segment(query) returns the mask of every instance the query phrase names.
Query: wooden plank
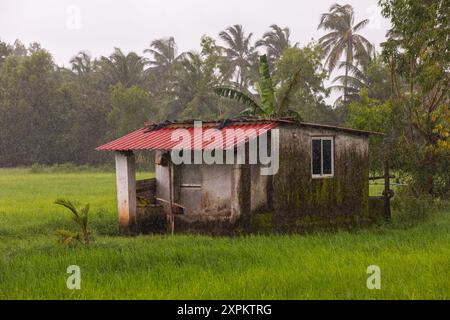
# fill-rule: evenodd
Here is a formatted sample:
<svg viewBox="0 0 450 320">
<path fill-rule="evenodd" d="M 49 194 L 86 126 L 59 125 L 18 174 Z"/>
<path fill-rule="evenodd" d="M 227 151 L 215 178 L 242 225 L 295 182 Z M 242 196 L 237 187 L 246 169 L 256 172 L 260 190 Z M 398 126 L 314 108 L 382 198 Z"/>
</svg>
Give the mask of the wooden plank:
<svg viewBox="0 0 450 320">
<path fill-rule="evenodd" d="M 369 180 L 376 180 L 385 179 L 385 178 L 384 174 L 383 176 L 379 176 L 369 177 Z M 389 178 L 391 179 L 395 179 L 396 177 L 392 175 L 390 175 Z"/>
</svg>

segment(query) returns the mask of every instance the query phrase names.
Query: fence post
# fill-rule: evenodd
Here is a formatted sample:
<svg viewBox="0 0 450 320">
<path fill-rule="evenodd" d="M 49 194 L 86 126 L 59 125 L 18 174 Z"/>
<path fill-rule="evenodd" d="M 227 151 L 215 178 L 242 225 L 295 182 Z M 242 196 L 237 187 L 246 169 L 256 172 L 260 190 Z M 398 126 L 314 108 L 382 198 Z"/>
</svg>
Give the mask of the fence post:
<svg viewBox="0 0 450 320">
<path fill-rule="evenodd" d="M 392 195 L 392 191 L 390 189 L 390 183 L 389 166 L 389 162 L 387 159 L 384 163 L 384 189 L 383 193 L 384 199 L 384 210 L 385 218 L 387 221 L 391 221 L 391 216 L 390 199 Z"/>
</svg>

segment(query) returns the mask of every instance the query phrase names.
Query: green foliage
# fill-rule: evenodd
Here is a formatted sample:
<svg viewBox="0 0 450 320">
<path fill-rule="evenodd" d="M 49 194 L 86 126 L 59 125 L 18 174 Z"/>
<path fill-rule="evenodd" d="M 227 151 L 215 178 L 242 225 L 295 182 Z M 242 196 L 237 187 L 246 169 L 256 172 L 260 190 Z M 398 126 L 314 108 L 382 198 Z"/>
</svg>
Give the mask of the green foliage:
<svg viewBox="0 0 450 320">
<path fill-rule="evenodd" d="M 347 103 L 358 100 L 362 90 L 365 90 L 370 98 L 378 99 L 382 101 L 385 101 L 389 99 L 391 94 L 391 82 L 388 67 L 383 61 L 380 56 L 376 56 L 370 61 L 364 64 L 355 65 L 344 62 L 339 63 L 339 69 L 345 69 L 345 74 L 340 75 L 333 79 L 333 84 L 330 89 L 344 93 L 347 89 Z M 334 103 L 337 107 L 344 102 L 344 96 L 342 94 Z"/>
<path fill-rule="evenodd" d="M 56 231 L 56 235 L 60 238 L 60 243 L 65 246 L 67 246 L 71 244 L 74 240 L 81 242 L 79 243 L 83 243 L 82 241 L 79 233 L 75 233 L 67 230 L 61 229 Z"/>
<path fill-rule="evenodd" d="M 189 52 L 184 54 L 181 59 L 175 74 L 176 83 L 174 88 L 179 100 L 177 101 L 180 105 L 182 110 L 180 116 L 183 119 L 201 118 L 207 120 L 216 119 L 219 117 L 224 117 L 228 112 L 228 108 L 213 91 L 215 87 L 221 83 L 222 79 L 222 59 L 220 52 L 213 39 L 203 36 L 201 53 Z"/>
<path fill-rule="evenodd" d="M 371 98 L 370 99 L 366 90 L 362 90 L 360 96 L 360 100 L 349 105 L 349 117 L 347 123 L 350 127 L 364 130 L 381 132 L 386 133 L 390 131 L 394 125 L 395 116 L 392 104 L 390 101 L 383 103 L 376 99 Z"/>
<path fill-rule="evenodd" d="M 331 30 L 331 32 L 320 38 L 319 41 L 320 45 L 327 57 L 325 64 L 328 68 L 330 72 L 334 69 L 342 55 L 344 54 L 346 63 L 352 64 L 355 59 L 361 62 L 367 61 L 372 53 L 373 49 L 373 45 L 368 40 L 356 33 L 369 23 L 369 19 L 365 19 L 353 25 L 354 21 L 354 11 L 352 6 L 347 4 L 345 5 L 333 4 L 328 13 L 322 14 L 318 28 L 326 30 Z"/>
<path fill-rule="evenodd" d="M 215 89 L 216 94 L 226 98 L 232 99 L 241 102 L 249 108 L 244 110 L 245 115 L 264 117 L 284 117 L 289 116 L 294 117 L 299 120 L 303 117 L 297 110 L 290 108 L 292 102 L 291 98 L 296 92 L 300 86 L 310 89 L 309 86 L 313 84 L 309 80 L 315 81 L 319 78 L 315 78 L 317 70 L 311 63 L 307 65 L 303 74 L 304 65 L 300 63 L 294 66 L 294 72 L 289 72 L 289 78 L 285 80 L 286 73 L 281 72 L 278 76 L 279 85 L 277 86 L 280 88 L 275 95 L 276 86 L 274 85 L 269 69 L 269 65 L 266 55 L 261 55 L 259 63 L 259 80 L 255 85 L 260 97 L 259 102 L 248 94 L 238 89 L 223 87 L 219 87 Z M 286 49 L 291 52 L 297 53 L 296 48 Z M 280 64 L 285 68 L 287 63 L 281 60 Z M 309 78 L 311 74 L 306 72 L 313 72 L 313 79 Z M 301 54 L 303 58 L 303 53 L 299 53 Z"/>
<path fill-rule="evenodd" d="M 128 88 L 120 84 L 119 84 L 111 88 L 111 110 L 108 115 L 108 121 L 110 129 L 110 138 L 118 137 L 126 134 L 143 126 L 143 119 L 148 119 L 151 113 L 150 104 L 150 98 L 147 92 L 137 86 L 133 86 Z"/>
<path fill-rule="evenodd" d="M 323 56 L 321 50 L 312 44 L 303 48 L 289 48 L 285 49 L 281 58 L 276 64 L 274 75 L 277 91 L 277 96 L 283 110 L 289 109 L 298 112 L 304 121 L 327 123 L 335 123 L 334 115 L 330 107 L 326 105 L 324 99 L 328 96 L 329 92 L 324 88 L 323 83 L 327 76 L 327 72 L 323 70 L 321 61 Z"/>
<path fill-rule="evenodd" d="M 88 214 L 91 205 L 87 204 L 79 209 L 75 207 L 73 203 L 68 200 L 62 199 L 57 199 L 54 203 L 58 205 L 62 206 L 70 210 L 73 215 L 73 221 L 77 224 L 81 231 L 81 234 L 77 232 L 73 232 L 65 230 L 58 230 L 57 233 L 61 238 L 62 244 L 66 245 L 70 244 L 74 240 L 76 240 L 87 245 L 92 241 L 90 230 L 89 232 L 88 227 Z"/>
<path fill-rule="evenodd" d="M 448 107 L 450 103 L 450 59 L 448 45 L 449 6 L 443 0 L 416 1 L 409 0 L 381 0 L 382 15 L 391 20 L 391 27 L 387 41 L 383 45 L 383 57 L 391 72 L 393 100 L 400 108 L 401 151 L 407 156 L 406 169 L 414 176 L 415 193 L 427 193 L 437 196 L 442 196 L 450 191 L 450 181 L 448 173 L 448 158 L 450 154 L 450 111 Z"/>
<path fill-rule="evenodd" d="M 234 25 L 227 28 L 226 30 L 219 33 L 220 39 L 225 43 L 225 47 L 221 47 L 221 49 L 228 60 L 229 74 L 230 81 L 236 83 L 236 87 L 241 90 L 249 87 L 252 76 L 252 68 L 257 57 L 257 53 L 254 46 L 253 47 L 251 41 L 253 34 L 251 33 L 246 35 L 242 25 Z"/>
<path fill-rule="evenodd" d="M 123 53 L 121 49 L 115 48 L 113 53 L 108 57 L 102 57 L 98 63 L 98 68 L 106 83 L 110 85 L 120 84 L 125 87 L 129 87 L 142 85 L 144 81 L 144 68 L 146 61 L 144 57 L 140 56 L 134 52 L 130 52 L 127 54 Z"/>
<path fill-rule="evenodd" d="M 392 201 L 393 218 L 394 222 L 400 225 L 408 226 L 415 225 L 426 220 L 430 219 L 438 212 L 444 210 L 449 210 L 450 204 L 447 200 L 440 200 L 433 197 L 429 194 L 422 194 L 419 196 L 414 196 L 411 192 L 411 187 L 406 186 L 397 190 Z"/>
<path fill-rule="evenodd" d="M 275 111 L 275 92 L 270 73 L 268 60 L 266 55 L 262 55 L 260 58 L 259 69 L 259 73 L 260 77 L 256 87 L 260 96 L 261 102 L 262 107 L 263 105 L 263 112 L 266 114 L 273 114 Z"/>
<path fill-rule="evenodd" d="M 233 88 L 221 87 L 216 87 L 218 88 L 214 88 L 214 92 L 218 95 L 222 97 L 234 100 L 241 103 L 245 106 L 249 108 L 253 113 L 254 114 L 262 113 L 263 109 L 250 95 Z"/>
<path fill-rule="evenodd" d="M 30 164 L 34 162 L 51 163 L 60 161 L 63 156 L 58 150 L 63 144 L 62 133 L 69 120 L 65 117 L 67 111 L 60 101 L 63 97 L 62 93 L 58 91 L 59 76 L 54 71 L 54 65 L 51 55 L 42 49 L 25 56 L 8 56 L 2 65 L 0 75 L 0 165 L 9 166 L 16 164 Z"/>
<path fill-rule="evenodd" d="M 270 31 L 265 32 L 262 39 L 255 42 L 255 47 L 263 47 L 267 50 L 267 54 L 270 66 L 273 67 L 276 62 L 281 58 L 283 54 L 286 49 L 291 47 L 290 36 L 290 31 L 288 27 L 282 28 L 275 24 L 270 26 Z M 295 43 L 293 47 L 297 47 L 298 43 Z"/>
<path fill-rule="evenodd" d="M 405 161 L 405 156 L 402 150 L 400 133 L 399 128 L 400 119 L 398 117 L 399 111 L 398 106 L 390 100 L 383 102 L 369 97 L 366 89 L 361 91 L 359 99 L 353 102 L 348 105 L 348 119 L 345 125 L 352 128 L 383 133 L 386 135 L 381 137 L 377 136 L 370 136 L 370 142 L 369 157 L 371 170 L 377 170 L 382 172 L 383 168 L 383 163 L 386 159 L 390 160 L 391 169 L 404 169 Z"/>
</svg>

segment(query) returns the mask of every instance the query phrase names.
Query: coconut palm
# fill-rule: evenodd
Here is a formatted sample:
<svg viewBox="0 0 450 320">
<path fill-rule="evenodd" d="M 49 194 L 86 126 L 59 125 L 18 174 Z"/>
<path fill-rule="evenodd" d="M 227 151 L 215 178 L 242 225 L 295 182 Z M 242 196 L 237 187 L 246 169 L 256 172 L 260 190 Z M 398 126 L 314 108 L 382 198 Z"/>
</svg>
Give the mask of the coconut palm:
<svg viewBox="0 0 450 320">
<path fill-rule="evenodd" d="M 76 73 L 77 75 L 81 76 L 85 75 L 89 73 L 93 70 L 94 64 L 89 54 L 83 51 L 80 51 L 79 53 L 70 60 L 72 67 L 71 66 L 72 71 Z"/>
<path fill-rule="evenodd" d="M 57 199 L 54 203 L 58 205 L 62 206 L 70 210 L 72 214 L 72 220 L 76 223 L 79 228 L 81 232 L 74 232 L 66 230 L 58 230 L 57 233 L 61 238 L 61 242 L 65 245 L 69 244 L 74 240 L 80 241 L 82 243 L 88 245 L 92 239 L 91 234 L 88 228 L 88 216 L 90 205 L 86 204 L 83 208 L 78 209 L 71 201 L 63 199 Z"/>
<path fill-rule="evenodd" d="M 290 39 L 290 32 L 289 28 L 282 28 L 275 24 L 270 26 L 271 30 L 264 33 L 263 38 L 257 41 L 255 45 L 257 47 L 265 47 L 267 51 L 268 60 L 272 63 L 278 59 L 282 56 L 284 49 L 291 47 Z M 295 47 L 299 44 L 297 43 L 293 46 Z"/>
<path fill-rule="evenodd" d="M 113 85 L 120 83 L 126 87 L 130 87 L 134 85 L 140 85 L 143 81 L 143 70 L 147 60 L 143 57 L 138 55 L 134 52 L 131 52 L 125 55 L 119 48 L 115 48 L 114 52 L 108 57 L 101 57 L 100 62 L 100 70 L 108 83 Z"/>
<path fill-rule="evenodd" d="M 300 80 L 301 67 L 296 70 L 291 77 L 278 92 L 277 95 L 270 74 L 268 60 L 266 55 L 261 55 L 259 63 L 259 80 L 255 85 L 259 95 L 259 100 L 254 95 L 247 91 L 243 91 L 229 87 L 219 87 L 215 88 L 215 92 L 220 96 L 240 102 L 248 107 L 240 114 L 246 116 L 254 116 L 263 118 L 267 118 L 289 116 L 294 116 L 299 119 L 300 117 L 296 111 L 289 109 L 290 99 L 291 94 Z"/>
<path fill-rule="evenodd" d="M 349 102 L 358 99 L 361 89 L 368 88 L 369 86 L 369 80 L 364 70 L 360 66 L 351 64 L 350 65 L 343 61 L 339 65 L 338 69 L 347 69 L 347 75 L 340 75 L 333 79 L 333 83 L 338 83 L 329 88 L 336 91 L 345 92 L 346 89 L 346 97 L 343 95 L 337 98 L 335 105 L 339 105 L 344 102 Z"/>
<path fill-rule="evenodd" d="M 332 31 L 319 39 L 319 44 L 327 58 L 325 62 L 329 72 L 332 72 L 343 54 L 345 58 L 345 63 L 344 94 L 343 98 L 345 103 L 347 99 L 349 66 L 359 62 L 365 61 L 367 57 L 370 57 L 373 51 L 373 46 L 367 39 L 357 33 L 359 31 L 368 24 L 369 20 L 365 19 L 354 25 L 354 13 L 352 5 L 343 5 L 335 4 L 331 6 L 329 13 L 322 14 L 318 29 L 330 30 Z"/>
<path fill-rule="evenodd" d="M 251 72 L 251 67 L 257 55 L 255 49 L 251 44 L 252 33 L 245 35 L 242 25 L 234 25 L 219 33 L 219 35 L 225 44 L 225 47 L 222 48 L 228 60 L 231 76 L 235 75 L 235 80 L 239 89 L 246 88 L 249 84 Z"/>
<path fill-rule="evenodd" d="M 144 50 L 144 53 L 149 53 L 152 57 L 152 59 L 148 61 L 151 71 L 158 75 L 160 77 L 167 75 L 169 71 L 173 65 L 180 57 L 177 52 L 177 46 L 174 37 L 170 37 L 168 38 L 163 38 L 154 40 L 150 45 L 149 49 Z"/>
<path fill-rule="evenodd" d="M 218 97 L 213 92 L 213 88 L 217 86 L 220 82 L 218 77 L 215 73 L 215 62 L 208 57 L 196 52 L 187 52 L 181 57 L 175 76 L 174 90 L 184 109 L 180 116 L 183 118 L 195 118 L 199 117 L 206 118 L 221 116 L 222 111 L 218 102 Z"/>
</svg>

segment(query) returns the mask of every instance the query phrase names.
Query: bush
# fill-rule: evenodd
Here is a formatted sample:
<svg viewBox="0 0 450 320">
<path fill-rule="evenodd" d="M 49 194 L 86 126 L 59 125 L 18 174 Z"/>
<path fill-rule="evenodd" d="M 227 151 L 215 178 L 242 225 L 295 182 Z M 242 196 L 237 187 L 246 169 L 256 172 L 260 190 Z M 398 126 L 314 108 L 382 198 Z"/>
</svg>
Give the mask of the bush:
<svg viewBox="0 0 450 320">
<path fill-rule="evenodd" d="M 437 211 L 448 208 L 450 207 L 450 202 L 437 198 L 436 198 L 429 194 L 423 194 L 419 196 L 413 195 L 409 187 L 399 188 L 392 200 L 393 220 L 400 223 L 411 225 L 429 218 Z"/>
</svg>

